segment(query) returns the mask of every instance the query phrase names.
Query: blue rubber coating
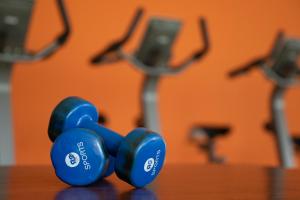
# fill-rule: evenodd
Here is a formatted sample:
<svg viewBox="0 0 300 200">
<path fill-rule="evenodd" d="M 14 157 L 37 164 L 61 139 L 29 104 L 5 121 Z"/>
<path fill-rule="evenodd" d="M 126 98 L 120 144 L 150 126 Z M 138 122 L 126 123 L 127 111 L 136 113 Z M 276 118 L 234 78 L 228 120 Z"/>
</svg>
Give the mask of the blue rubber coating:
<svg viewBox="0 0 300 200">
<path fill-rule="evenodd" d="M 82 119 L 78 125 L 78 127 L 85 128 L 92 130 L 101 136 L 103 139 L 108 152 L 113 156 L 116 157 L 118 152 L 118 149 L 120 145 L 124 138 L 115 132 L 99 124 L 94 122 L 87 118 L 84 119 Z"/>
<path fill-rule="evenodd" d="M 114 170 L 115 170 L 114 165 L 115 167 L 115 158 L 113 156 L 109 155 L 108 166 L 106 170 L 104 175 L 103 176 L 103 177 L 107 177 L 113 174 Z"/>
<path fill-rule="evenodd" d="M 122 141 L 122 136 L 118 135 L 117 133 L 98 124 L 98 115 L 96 107 L 89 102 L 78 97 L 67 97 L 58 104 L 55 108 L 51 116 L 48 129 L 48 134 L 50 139 L 54 142 L 56 137 L 65 131 L 74 128 L 84 128 L 93 130 L 97 132 L 97 133 L 101 132 L 101 136 L 105 142 L 105 145 L 108 151 L 114 156 L 116 156 L 117 151 L 121 141 Z"/>
<path fill-rule="evenodd" d="M 164 141 L 160 135 L 156 133 L 150 131 L 144 128 L 136 128 L 126 136 L 119 149 L 118 154 L 116 158 L 115 170 L 118 177 L 124 180 L 132 185 L 136 187 L 143 187 L 153 181 L 159 173 L 164 163 L 165 157 L 166 146 Z"/>
<path fill-rule="evenodd" d="M 98 118 L 98 114 L 97 110 L 93 105 L 86 101 L 80 98 L 76 97 L 68 97 L 63 100 L 57 105 L 52 113 L 49 124 L 48 129 L 48 134 L 51 141 L 54 142 L 56 137 L 60 135 L 63 132 L 70 129 L 78 127 L 79 122 L 84 118 L 88 118 L 92 121 L 97 122 Z"/>
<path fill-rule="evenodd" d="M 88 118 L 88 119 L 96 122 L 98 119 L 98 114 L 97 110 L 93 105 L 86 101 L 82 99 L 75 97 L 68 97 L 63 100 L 57 105 L 52 114 L 50 120 L 48 130 L 48 134 L 50 139 L 54 142 L 57 137 L 65 131 L 78 127 L 79 122 L 84 118 Z M 114 171 L 114 160 L 110 161 L 111 159 L 115 159 L 110 155 L 109 165 L 104 175 L 104 177 L 110 176 Z"/>
<path fill-rule="evenodd" d="M 99 136 L 92 131 L 86 129 L 74 128 L 66 131 L 57 137 L 55 142 L 52 147 L 51 152 L 51 160 L 55 170 L 56 175 L 64 182 L 70 185 L 77 186 L 81 186 L 88 185 L 96 181 L 103 176 L 106 169 L 108 165 L 108 154 L 105 150 L 102 140 Z"/>
<path fill-rule="evenodd" d="M 113 131 L 97 123 L 98 116 L 96 108 L 90 103 L 78 97 L 68 97 L 61 102 L 55 109 L 51 117 L 48 132 L 49 130 L 49 138 L 55 138 L 63 131 L 77 127 L 91 130 L 99 135 L 103 139 L 105 148 L 109 154 L 115 157 L 115 169 L 117 176 L 136 187 L 142 187 L 152 182 L 159 173 L 164 163 L 166 147 L 164 140 L 160 135 L 144 128 L 138 128 L 129 133 L 125 138 Z"/>
<path fill-rule="evenodd" d="M 107 150 L 111 155 L 116 157 L 115 164 L 115 171 L 118 177 L 124 180 L 132 185 L 136 187 L 143 187 L 148 184 L 152 182 L 156 177 L 160 171 L 163 165 L 165 158 L 166 145 L 162 137 L 158 134 L 148 130 L 144 128 L 137 128 L 128 134 L 125 138 L 108 129 L 103 126 L 93 122 L 88 119 L 85 119 L 81 121 L 79 126 L 92 130 L 98 134 L 103 138 L 105 146 Z M 150 167 L 149 170 L 144 167 Z"/>
</svg>

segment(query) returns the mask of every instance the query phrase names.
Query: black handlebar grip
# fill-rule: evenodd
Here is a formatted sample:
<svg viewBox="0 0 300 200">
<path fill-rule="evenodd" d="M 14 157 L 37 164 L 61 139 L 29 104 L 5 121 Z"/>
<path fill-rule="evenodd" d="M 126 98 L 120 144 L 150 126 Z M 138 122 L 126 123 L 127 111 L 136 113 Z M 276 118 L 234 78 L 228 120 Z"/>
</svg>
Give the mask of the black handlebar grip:
<svg viewBox="0 0 300 200">
<path fill-rule="evenodd" d="M 127 33 L 125 35 L 120 41 L 121 44 L 119 45 L 123 45 L 126 41 L 127 42 L 132 35 L 136 28 L 143 15 L 144 11 L 144 9 L 142 8 L 138 8 L 129 27 Z"/>
<path fill-rule="evenodd" d="M 100 63 L 104 61 L 107 54 L 114 52 L 118 50 L 129 40 L 136 28 L 138 23 L 140 20 L 144 12 L 142 8 L 138 8 L 128 29 L 124 36 L 120 39 L 113 42 L 109 45 L 106 48 L 91 59 L 91 63 L 94 64 Z"/>
<path fill-rule="evenodd" d="M 71 31 L 71 28 L 69 20 L 63 0 L 57 0 L 57 4 L 62 21 L 63 21 L 64 29 L 63 33 L 58 36 L 57 41 L 59 45 L 61 45 L 66 42 L 67 39 Z"/>
<path fill-rule="evenodd" d="M 97 55 L 95 56 L 91 59 L 91 63 L 94 64 L 100 63 L 104 61 L 106 59 L 107 55 L 108 54 L 118 50 L 120 48 L 120 44 L 115 42 L 114 42 L 101 52 Z"/>
<path fill-rule="evenodd" d="M 245 74 L 248 70 L 247 68 L 240 68 L 242 69 L 237 69 L 230 72 L 228 74 L 229 77 L 232 78 Z"/>
<path fill-rule="evenodd" d="M 203 39 L 203 47 L 193 55 L 193 60 L 200 59 L 203 55 L 207 53 L 210 47 L 210 43 L 208 31 L 207 24 L 205 18 L 201 17 L 203 18 L 200 18 L 199 23 L 200 30 L 202 39 Z"/>
<path fill-rule="evenodd" d="M 244 66 L 234 70 L 228 73 L 228 76 L 231 78 L 237 77 L 238 76 L 243 75 L 247 73 L 254 68 L 258 66 L 263 64 L 265 62 L 265 58 L 263 58 L 265 57 L 253 60 L 249 63 Z"/>
<path fill-rule="evenodd" d="M 269 55 L 267 56 L 270 57 L 276 56 L 277 52 L 278 54 L 278 49 L 279 51 L 282 47 L 284 39 L 285 35 L 284 37 L 284 33 L 283 31 L 279 31 L 276 36 L 274 42 L 272 49 Z"/>
</svg>

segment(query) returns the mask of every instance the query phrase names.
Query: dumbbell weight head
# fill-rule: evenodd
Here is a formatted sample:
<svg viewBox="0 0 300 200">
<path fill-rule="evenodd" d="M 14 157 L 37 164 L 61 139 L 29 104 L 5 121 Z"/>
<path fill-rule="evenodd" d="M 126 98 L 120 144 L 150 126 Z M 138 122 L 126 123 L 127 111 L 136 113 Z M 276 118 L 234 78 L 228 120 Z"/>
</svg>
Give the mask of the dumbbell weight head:
<svg viewBox="0 0 300 200">
<path fill-rule="evenodd" d="M 163 165 L 165 157 L 165 143 L 162 137 L 158 134 L 143 128 L 138 128 L 129 133 L 125 138 L 110 130 L 102 126 L 97 123 L 98 118 L 97 109 L 89 102 L 77 97 L 68 97 L 58 104 L 52 114 L 49 125 L 48 131 L 50 139 L 53 139 L 62 132 L 77 127 L 89 129 L 94 131 L 103 138 L 105 146 L 110 154 L 115 157 L 115 170 L 118 177 L 137 187 L 142 187 L 153 181 L 160 171 Z"/>
<path fill-rule="evenodd" d="M 78 127 L 77 125 L 83 118 L 87 117 L 92 120 L 95 121 L 99 119 L 99 115 L 98 114 L 97 109 L 89 104 L 85 104 L 85 100 L 77 99 L 70 97 L 65 99 L 60 103 L 56 107 L 52 113 L 50 119 L 48 130 L 48 136 L 53 143 L 57 137 L 67 130 Z M 106 177 L 110 175 L 114 172 L 114 158 L 109 155 L 109 164 L 105 173 L 102 177 Z"/>
<path fill-rule="evenodd" d="M 90 130 L 78 128 L 74 128 L 66 131 L 56 138 L 51 150 L 51 160 L 57 176 L 64 182 L 68 184 L 78 186 L 87 185 L 92 183 L 96 181 L 100 178 L 104 176 L 109 165 L 108 160 L 109 155 L 105 149 L 101 137 L 96 134 Z"/>
<path fill-rule="evenodd" d="M 157 134 L 144 128 L 136 128 L 127 135 L 123 140 L 120 146 L 116 155 L 115 171 L 118 177 L 127 182 L 137 187 L 142 187 L 148 184 L 153 181 L 160 171 L 163 165 L 165 157 L 165 144 L 160 135 Z"/>
<path fill-rule="evenodd" d="M 51 141 L 54 142 L 57 136 L 58 136 L 65 131 L 73 128 L 77 128 L 80 121 L 84 119 L 84 118 L 88 118 L 93 121 L 97 122 L 98 120 L 98 113 L 96 108 L 92 105 L 81 99 L 73 97 L 69 97 L 60 102 L 53 111 L 50 120 L 48 128 L 48 135 Z"/>
</svg>

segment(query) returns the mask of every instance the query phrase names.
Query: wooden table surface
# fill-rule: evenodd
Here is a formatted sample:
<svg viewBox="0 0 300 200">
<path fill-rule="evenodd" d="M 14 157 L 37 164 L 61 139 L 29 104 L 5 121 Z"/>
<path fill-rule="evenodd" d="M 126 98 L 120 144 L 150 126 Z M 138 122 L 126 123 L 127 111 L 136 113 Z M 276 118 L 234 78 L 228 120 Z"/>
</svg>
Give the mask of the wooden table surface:
<svg viewBox="0 0 300 200">
<path fill-rule="evenodd" d="M 232 200 L 239 199 L 243 200 L 250 199 L 291 199 L 300 200 L 300 170 L 287 170 L 267 168 L 252 166 L 210 165 L 167 165 L 153 184 L 144 189 L 135 189 L 126 183 L 121 181 L 114 175 L 92 186 L 86 187 L 70 187 L 61 182 L 55 175 L 52 167 L 48 166 L 6 167 L 0 167 L 0 200 L 13 199 L 39 199 L 44 200 L 49 199 L 62 200 L 69 199 L 82 200 L 91 200 L 102 199 L 106 200 L 121 199 L 133 200 L 180 199 L 203 199 L 207 200 L 220 199 L 228 199 Z"/>
</svg>

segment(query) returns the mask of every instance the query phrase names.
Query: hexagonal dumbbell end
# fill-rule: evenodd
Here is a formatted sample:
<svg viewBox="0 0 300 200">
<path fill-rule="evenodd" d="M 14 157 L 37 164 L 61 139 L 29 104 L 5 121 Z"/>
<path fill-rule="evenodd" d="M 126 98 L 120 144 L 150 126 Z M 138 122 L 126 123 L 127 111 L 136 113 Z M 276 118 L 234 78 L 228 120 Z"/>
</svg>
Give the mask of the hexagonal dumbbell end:
<svg viewBox="0 0 300 200">
<path fill-rule="evenodd" d="M 165 157 L 166 146 L 164 141 L 160 135 L 144 128 L 137 128 L 132 131 L 123 139 L 118 150 L 116 158 L 115 169 L 117 176 L 129 183 L 137 187 L 142 187 L 152 182 L 156 177 L 159 173 L 164 163 Z"/>
<path fill-rule="evenodd" d="M 51 115 L 48 128 L 48 135 L 51 141 L 54 142 L 57 136 L 58 136 L 63 132 L 70 129 L 79 127 L 78 125 L 80 121 L 84 119 L 84 118 L 88 118 L 92 121 L 97 122 L 98 120 L 98 114 L 97 110 L 93 105 L 89 103 L 84 100 L 77 97 L 68 97 L 64 99 L 56 106 Z"/>
<path fill-rule="evenodd" d="M 55 142 L 52 147 L 51 152 L 51 160 L 56 174 L 59 179 L 68 184 L 76 186 L 81 186 L 91 184 L 99 179 L 104 176 L 109 165 L 108 160 L 108 154 L 104 146 L 101 138 L 91 130 L 84 129 L 78 128 L 74 128 L 64 132 L 56 138 Z"/>
<path fill-rule="evenodd" d="M 108 154 L 104 147 L 102 138 L 90 130 L 84 129 L 73 131 L 74 127 L 76 129 L 79 121 L 86 117 L 97 121 L 98 117 L 97 111 L 94 107 L 79 101 L 74 97 L 68 97 L 62 101 L 56 106 L 51 115 L 48 130 L 49 139 L 54 142 L 51 152 L 51 159 L 57 176 L 63 181 L 71 185 L 85 185 L 93 182 L 100 177 L 105 177 L 111 175 L 114 171 L 114 158 Z M 60 167 L 62 166 L 66 166 L 66 163 L 61 156 L 68 154 L 67 149 L 70 148 L 80 151 L 78 155 L 83 152 L 80 150 L 84 147 L 78 145 L 85 141 L 84 145 L 85 147 L 84 151 L 89 152 L 89 159 L 97 160 L 102 162 L 95 163 L 89 167 L 90 169 L 83 171 L 83 167 L 79 168 L 77 172 L 73 174 L 74 169 Z M 88 163 L 82 159 L 88 158 L 84 155 L 82 155 L 81 163 Z M 86 177 L 81 177 L 81 174 L 86 174 Z M 78 134 L 73 136 L 69 133 Z M 72 154 L 70 154 L 70 159 L 72 158 Z M 60 138 L 59 141 L 55 139 Z M 73 178 L 70 174 L 74 175 Z M 69 134 L 65 134 L 66 131 Z"/>
</svg>

